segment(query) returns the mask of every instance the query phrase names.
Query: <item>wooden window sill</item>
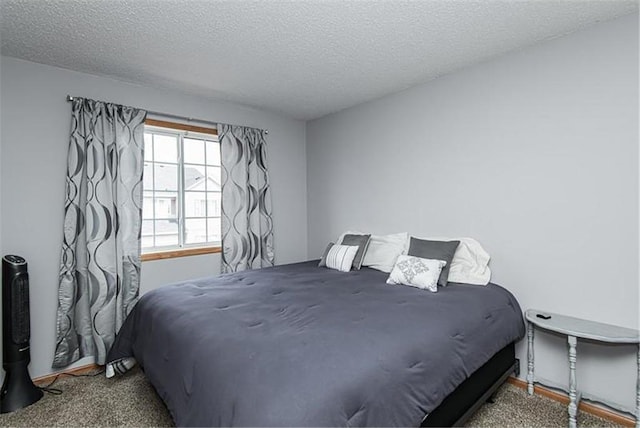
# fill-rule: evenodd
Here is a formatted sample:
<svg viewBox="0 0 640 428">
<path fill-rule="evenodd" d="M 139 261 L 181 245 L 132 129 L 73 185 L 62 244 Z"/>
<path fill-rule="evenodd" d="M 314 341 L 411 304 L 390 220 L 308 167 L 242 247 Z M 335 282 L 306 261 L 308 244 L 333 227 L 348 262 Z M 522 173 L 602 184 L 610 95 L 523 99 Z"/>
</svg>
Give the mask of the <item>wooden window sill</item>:
<svg viewBox="0 0 640 428">
<path fill-rule="evenodd" d="M 146 253 L 141 255 L 141 261 L 150 261 L 168 259 L 189 256 L 217 253 L 221 253 L 221 247 L 201 247 L 199 248 L 190 248 L 157 252 L 151 253 Z"/>
</svg>

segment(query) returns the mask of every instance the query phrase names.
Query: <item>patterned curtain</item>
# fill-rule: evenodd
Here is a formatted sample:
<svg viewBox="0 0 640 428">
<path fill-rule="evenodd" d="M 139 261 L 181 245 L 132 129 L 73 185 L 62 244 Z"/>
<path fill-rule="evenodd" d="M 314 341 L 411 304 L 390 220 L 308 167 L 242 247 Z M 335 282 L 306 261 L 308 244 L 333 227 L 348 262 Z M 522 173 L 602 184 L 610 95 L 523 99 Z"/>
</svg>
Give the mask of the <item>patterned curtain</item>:
<svg viewBox="0 0 640 428">
<path fill-rule="evenodd" d="M 94 356 L 98 364 L 105 364 L 105 358 L 123 321 L 136 303 L 139 289 L 143 158 L 143 128 L 146 112 L 142 110 L 75 97 L 72 103 L 71 133 L 69 142 L 63 241 L 62 245 L 57 318 L 57 339 L 53 368 L 64 367 L 83 357 Z"/>
<path fill-rule="evenodd" d="M 257 129 L 223 124 L 217 126 L 221 147 L 222 185 L 222 272 L 228 273 L 274 265 L 273 230 L 271 196 L 266 161 L 265 131 Z"/>
</svg>

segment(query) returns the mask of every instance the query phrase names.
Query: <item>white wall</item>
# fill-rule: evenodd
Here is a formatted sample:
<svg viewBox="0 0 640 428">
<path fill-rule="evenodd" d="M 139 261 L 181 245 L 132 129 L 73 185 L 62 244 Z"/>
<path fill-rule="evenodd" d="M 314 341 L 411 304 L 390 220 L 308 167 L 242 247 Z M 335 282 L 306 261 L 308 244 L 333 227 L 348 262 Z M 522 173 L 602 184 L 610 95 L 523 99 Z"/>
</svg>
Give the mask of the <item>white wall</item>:
<svg viewBox="0 0 640 428">
<path fill-rule="evenodd" d="M 309 257 L 319 256 L 328 241 L 349 228 L 380 233 L 407 231 L 418 236 L 474 236 L 492 255 L 493 280 L 514 292 L 523 309 L 537 308 L 629 327 L 638 327 L 638 15 L 633 15 L 609 22 L 465 69 L 399 93 L 307 123 Z M 636 368 L 634 346 L 612 347 L 578 344 L 578 384 L 587 393 L 628 408 L 634 407 Z M 536 367 L 538 376 L 567 386 L 568 380 L 565 340 L 539 332 L 536 341 Z M 518 345 L 518 355 L 526 368 L 525 342 Z"/>
<path fill-rule="evenodd" d="M 57 286 L 63 218 L 64 188 L 68 139 L 70 127 L 70 104 L 65 101 L 67 94 L 86 97 L 191 117 L 268 129 L 268 163 L 272 187 L 276 259 L 277 264 L 306 260 L 307 249 L 305 123 L 267 112 L 235 104 L 210 100 L 177 92 L 133 85 L 105 78 L 60 69 L 2 56 L 0 79 L 1 102 L 0 137 L 2 144 L 0 202 L 1 254 L 20 254 L 29 262 L 31 308 L 32 350 L 31 375 L 35 377 L 49 373 L 55 346 Z M 141 288 L 143 292 L 169 282 L 219 273 L 220 257 L 216 254 L 181 258 L 167 261 L 143 262 Z"/>
</svg>

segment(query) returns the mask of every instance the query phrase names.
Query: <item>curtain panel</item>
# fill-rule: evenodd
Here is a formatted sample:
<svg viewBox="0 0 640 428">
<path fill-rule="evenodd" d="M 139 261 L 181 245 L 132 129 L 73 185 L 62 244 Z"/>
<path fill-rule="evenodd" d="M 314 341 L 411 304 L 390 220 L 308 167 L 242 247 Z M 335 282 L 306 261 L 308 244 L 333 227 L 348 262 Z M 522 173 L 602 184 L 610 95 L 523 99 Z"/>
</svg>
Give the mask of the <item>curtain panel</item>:
<svg viewBox="0 0 640 428">
<path fill-rule="evenodd" d="M 273 226 L 270 184 L 267 170 L 265 132 L 259 129 L 223 124 L 217 126 L 221 148 L 222 184 L 222 273 L 228 273 L 274 265 Z"/>
<path fill-rule="evenodd" d="M 57 316 L 57 340 L 53 364 L 54 368 L 64 367 L 83 357 L 94 356 L 98 364 L 105 364 L 105 358 L 122 323 L 137 301 L 139 291 L 140 269 L 140 242 L 142 207 L 142 180 L 144 156 L 144 121 L 147 113 L 143 110 L 75 97 L 72 102 L 71 131 L 68 152 L 63 238 L 59 279 L 59 292 Z"/>
</svg>

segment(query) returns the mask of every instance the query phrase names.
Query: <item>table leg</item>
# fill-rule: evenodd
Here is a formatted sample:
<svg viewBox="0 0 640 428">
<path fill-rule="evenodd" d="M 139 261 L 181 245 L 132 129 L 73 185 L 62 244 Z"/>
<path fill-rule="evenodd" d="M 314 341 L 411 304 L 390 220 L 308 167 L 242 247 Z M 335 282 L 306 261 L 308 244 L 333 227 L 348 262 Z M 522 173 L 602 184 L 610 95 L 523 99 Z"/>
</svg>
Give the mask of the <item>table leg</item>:
<svg viewBox="0 0 640 428">
<path fill-rule="evenodd" d="M 637 372 L 636 395 L 636 407 L 635 411 L 636 421 L 636 428 L 640 428 L 640 343 L 638 347 L 637 364 Z"/>
<path fill-rule="evenodd" d="M 576 350 L 577 340 L 575 336 L 568 336 L 569 352 L 569 366 L 570 370 L 569 385 L 569 396 L 570 400 L 568 408 L 569 420 L 569 428 L 575 428 L 577 424 L 576 418 L 577 412 L 577 397 L 576 374 L 576 366 L 577 354 Z"/>
<path fill-rule="evenodd" d="M 534 328 L 533 323 L 527 322 L 528 351 L 528 362 L 527 385 L 527 390 L 529 395 L 532 395 L 534 391 L 534 349 L 533 345 L 534 333 Z"/>
</svg>

